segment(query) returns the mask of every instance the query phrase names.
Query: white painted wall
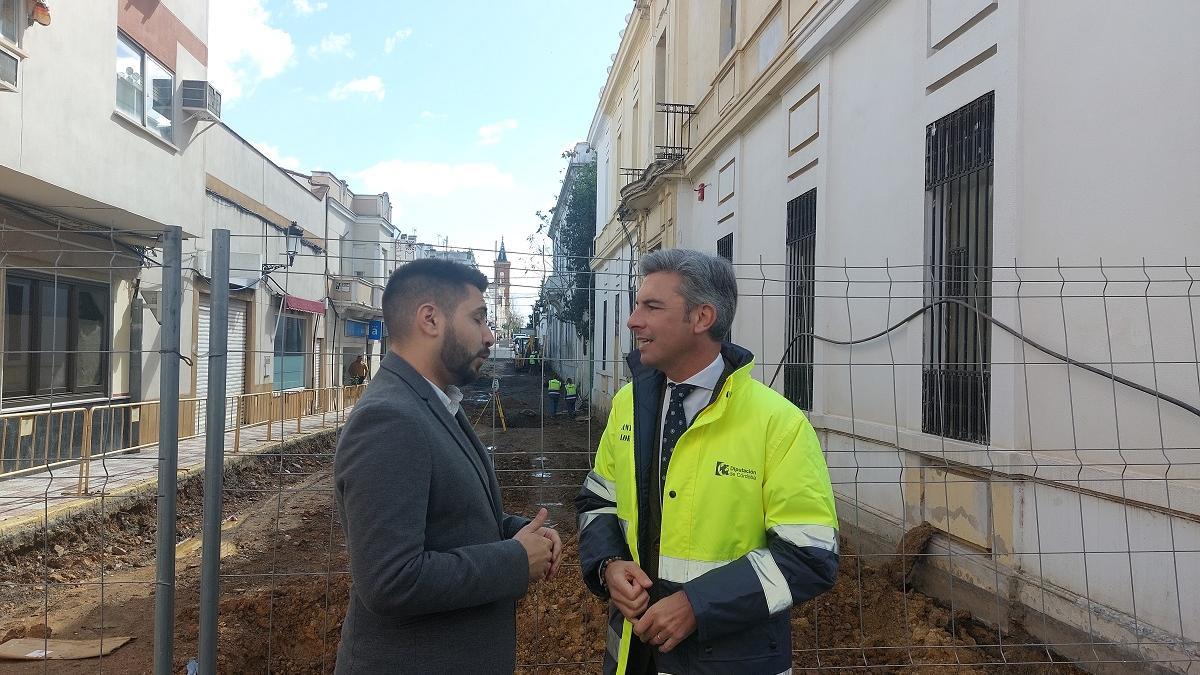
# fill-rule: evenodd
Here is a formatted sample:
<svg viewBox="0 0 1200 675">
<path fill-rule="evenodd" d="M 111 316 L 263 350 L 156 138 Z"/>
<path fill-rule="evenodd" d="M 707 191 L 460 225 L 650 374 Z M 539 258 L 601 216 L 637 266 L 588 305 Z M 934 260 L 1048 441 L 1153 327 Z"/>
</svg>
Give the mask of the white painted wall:
<svg viewBox="0 0 1200 675">
<path fill-rule="evenodd" d="M 202 220 L 203 195 L 192 187 L 203 182 L 203 154 L 186 147 L 197 126 L 195 122 L 179 124 L 173 146 L 115 114 L 115 62 L 117 27 L 117 2 L 87 2 L 56 13 L 50 27 L 35 26 L 26 30 L 22 48 L 30 55 L 22 61 L 19 92 L 0 94 L 0 152 L 0 166 L 145 219 L 141 227 L 163 224 L 181 225 L 187 234 L 195 234 Z M 181 48 L 175 80 L 206 78 L 205 68 Z M 188 14 L 192 23 L 201 23 L 205 14 L 204 3 L 187 3 L 196 6 Z M 176 121 L 185 117 L 176 109 Z"/>
<path fill-rule="evenodd" d="M 1005 3 L 902 0 L 839 4 L 828 25 L 870 6 L 871 14 L 836 40 L 819 33 L 797 46 L 802 66 L 776 88 L 772 103 L 734 128 L 686 172 L 693 185 L 707 184 L 705 202 L 683 195 L 678 214 L 681 245 L 715 253 L 716 240 L 732 231 L 741 297 L 734 338 L 757 354 L 756 377 L 769 380 L 784 349 L 786 202 L 817 188 L 817 331 L 840 340 L 876 333 L 921 306 L 925 242 L 924 143 L 925 126 L 992 90 L 996 97 L 994 213 L 994 315 L 1047 346 L 1198 405 L 1197 338 L 1190 321 L 1200 269 L 1183 269 L 1184 256 L 1200 251 L 1200 131 L 1192 112 L 1200 107 L 1200 78 L 1189 76 L 1200 59 L 1200 44 L 1189 35 L 1200 8 L 1182 0 L 1145 5 L 1108 2 Z M 992 443 L 984 448 L 921 433 L 922 322 L 916 321 L 879 340 L 851 348 L 818 343 L 814 424 L 820 428 L 846 522 L 888 536 L 938 513 L 938 491 L 978 522 L 970 527 L 951 518 L 941 525 L 962 539 L 1012 551 L 977 569 L 968 564 L 952 572 L 986 587 L 990 578 L 1013 577 L 1021 600 L 1077 627 L 1111 639 L 1135 642 L 1134 623 L 1149 635 L 1200 635 L 1200 605 L 1183 597 L 1197 566 L 1194 521 L 1163 515 L 1163 506 L 1200 514 L 1193 449 L 1200 446 L 1200 427 L 1189 413 L 1044 356 L 993 328 Z M 687 73 L 681 74 L 691 103 L 707 94 L 716 75 L 715 42 L 696 21 L 703 3 L 688 4 Z M 915 452 L 1001 472 L 990 479 L 938 477 Z M 1076 492 L 1071 485 L 1151 505 L 1143 508 Z M 1006 474 L 1036 475 L 1048 484 L 1005 478 Z M 964 561 L 979 551 L 956 543 Z M 1044 269 L 1012 271 L 1012 261 Z M 703 134 L 720 120 L 702 119 Z"/>
</svg>

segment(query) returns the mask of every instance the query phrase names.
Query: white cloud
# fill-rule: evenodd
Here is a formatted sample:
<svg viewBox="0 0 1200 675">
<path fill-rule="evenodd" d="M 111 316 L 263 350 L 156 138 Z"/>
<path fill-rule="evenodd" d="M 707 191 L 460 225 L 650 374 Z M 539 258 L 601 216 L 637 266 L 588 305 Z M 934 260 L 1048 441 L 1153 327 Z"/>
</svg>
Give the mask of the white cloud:
<svg viewBox="0 0 1200 675">
<path fill-rule="evenodd" d="M 313 2 L 309 0 L 292 0 L 292 4 L 296 12 L 302 15 L 310 15 L 316 12 L 324 10 L 328 8 L 328 2 L 320 1 Z"/>
<path fill-rule="evenodd" d="M 435 197 L 445 197 L 464 190 L 476 190 L 486 188 L 510 188 L 516 183 L 513 176 L 502 171 L 493 164 L 450 164 L 418 161 L 386 160 L 353 175 L 366 192 L 388 192 L 393 195 L 417 195 Z"/>
<path fill-rule="evenodd" d="M 440 113 L 435 113 L 428 110 L 424 110 L 419 115 L 420 119 L 428 121 L 437 120 L 446 118 L 446 114 Z"/>
<path fill-rule="evenodd" d="M 300 169 L 301 163 L 299 159 L 293 156 L 286 156 L 280 151 L 278 147 L 266 143 L 250 142 L 269 159 L 277 165 L 283 168 L 296 171 Z"/>
<path fill-rule="evenodd" d="M 323 37 L 319 44 L 309 47 L 308 54 L 316 59 L 323 55 L 343 55 L 350 58 L 354 57 L 354 52 L 349 49 L 351 39 L 351 35 L 347 33 L 338 34 L 332 33 Z"/>
<path fill-rule="evenodd" d="M 405 40 L 411 36 L 413 32 L 411 28 L 404 28 L 397 31 L 392 35 L 386 38 L 384 44 L 384 52 L 388 54 L 393 52 L 397 44 Z"/>
<path fill-rule="evenodd" d="M 338 101 L 347 99 L 351 94 L 360 94 L 367 98 L 374 97 L 381 102 L 385 96 L 385 87 L 381 78 L 375 75 L 371 75 L 366 77 L 352 80 L 345 83 L 340 83 L 331 89 L 328 95 L 331 100 Z"/>
<path fill-rule="evenodd" d="M 500 143 L 504 133 L 509 130 L 515 129 L 519 126 L 517 120 L 513 119 L 508 119 L 503 121 L 483 126 L 479 128 L 478 133 L 479 138 L 478 142 L 482 145 L 494 145 Z"/>
<path fill-rule="evenodd" d="M 292 62 L 295 49 L 290 33 L 270 25 L 271 14 L 262 6 L 262 0 L 214 0 L 210 9 L 209 77 L 221 91 L 226 102 L 230 102 L 247 94 L 260 82 L 280 75 Z"/>
</svg>

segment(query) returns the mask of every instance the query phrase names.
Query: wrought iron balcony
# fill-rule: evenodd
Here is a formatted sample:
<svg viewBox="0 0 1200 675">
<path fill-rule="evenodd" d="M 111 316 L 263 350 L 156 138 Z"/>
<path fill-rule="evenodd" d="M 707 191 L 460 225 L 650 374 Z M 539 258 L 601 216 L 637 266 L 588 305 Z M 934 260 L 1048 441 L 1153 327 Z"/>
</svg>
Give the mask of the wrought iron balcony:
<svg viewBox="0 0 1200 675">
<path fill-rule="evenodd" d="M 645 172 L 644 168 L 623 168 L 620 168 L 621 181 L 620 186 L 622 188 L 637 180 L 641 179 Z"/>
<path fill-rule="evenodd" d="M 656 161 L 668 161 L 682 158 L 691 150 L 690 133 L 691 120 L 695 112 L 695 105 L 687 104 L 657 102 L 656 113 L 655 157 Z"/>
</svg>

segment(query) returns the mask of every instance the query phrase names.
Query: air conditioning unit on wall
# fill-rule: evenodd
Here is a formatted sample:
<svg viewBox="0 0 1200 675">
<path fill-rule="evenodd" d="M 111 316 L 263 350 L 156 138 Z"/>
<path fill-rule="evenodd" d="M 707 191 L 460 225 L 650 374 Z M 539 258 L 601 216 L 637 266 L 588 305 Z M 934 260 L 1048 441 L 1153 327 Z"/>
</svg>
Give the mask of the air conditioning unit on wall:
<svg viewBox="0 0 1200 675">
<path fill-rule="evenodd" d="M 183 80 L 180 87 L 181 97 L 181 109 L 200 118 L 212 120 L 220 120 L 221 94 L 208 81 L 200 80 Z"/>
</svg>

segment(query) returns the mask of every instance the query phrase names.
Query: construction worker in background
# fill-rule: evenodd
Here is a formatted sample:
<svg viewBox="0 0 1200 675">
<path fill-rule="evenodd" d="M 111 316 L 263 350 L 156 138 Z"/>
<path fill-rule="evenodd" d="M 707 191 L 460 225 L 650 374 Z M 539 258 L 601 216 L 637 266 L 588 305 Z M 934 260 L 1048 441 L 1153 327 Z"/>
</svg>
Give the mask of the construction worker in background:
<svg viewBox="0 0 1200 675">
<path fill-rule="evenodd" d="M 556 416 L 559 399 L 561 395 L 562 383 L 557 377 L 552 375 L 547 384 L 547 389 L 549 400 L 550 416 Z"/>
<path fill-rule="evenodd" d="M 838 571 L 838 525 L 830 478 L 815 431 L 803 413 L 783 396 L 752 378 L 753 356 L 748 350 L 725 341 L 736 309 L 737 282 L 731 265 L 721 258 L 690 250 L 670 249 L 646 254 L 641 261 L 642 280 L 628 324 L 639 348 L 628 356 L 633 380 L 616 394 L 593 466 L 575 502 L 579 519 L 579 555 L 584 581 L 593 593 L 611 601 L 603 668 L 606 674 L 751 675 L 791 672 L 790 608 L 832 588 Z"/>
<path fill-rule="evenodd" d="M 360 385 L 364 383 L 368 377 L 369 371 L 367 364 L 365 363 L 363 354 L 359 354 L 349 367 L 350 380 L 352 385 Z"/>
<path fill-rule="evenodd" d="M 569 417 L 573 417 L 576 411 L 577 393 L 577 386 L 570 377 L 568 378 L 564 386 L 565 390 L 565 414 Z"/>
</svg>

